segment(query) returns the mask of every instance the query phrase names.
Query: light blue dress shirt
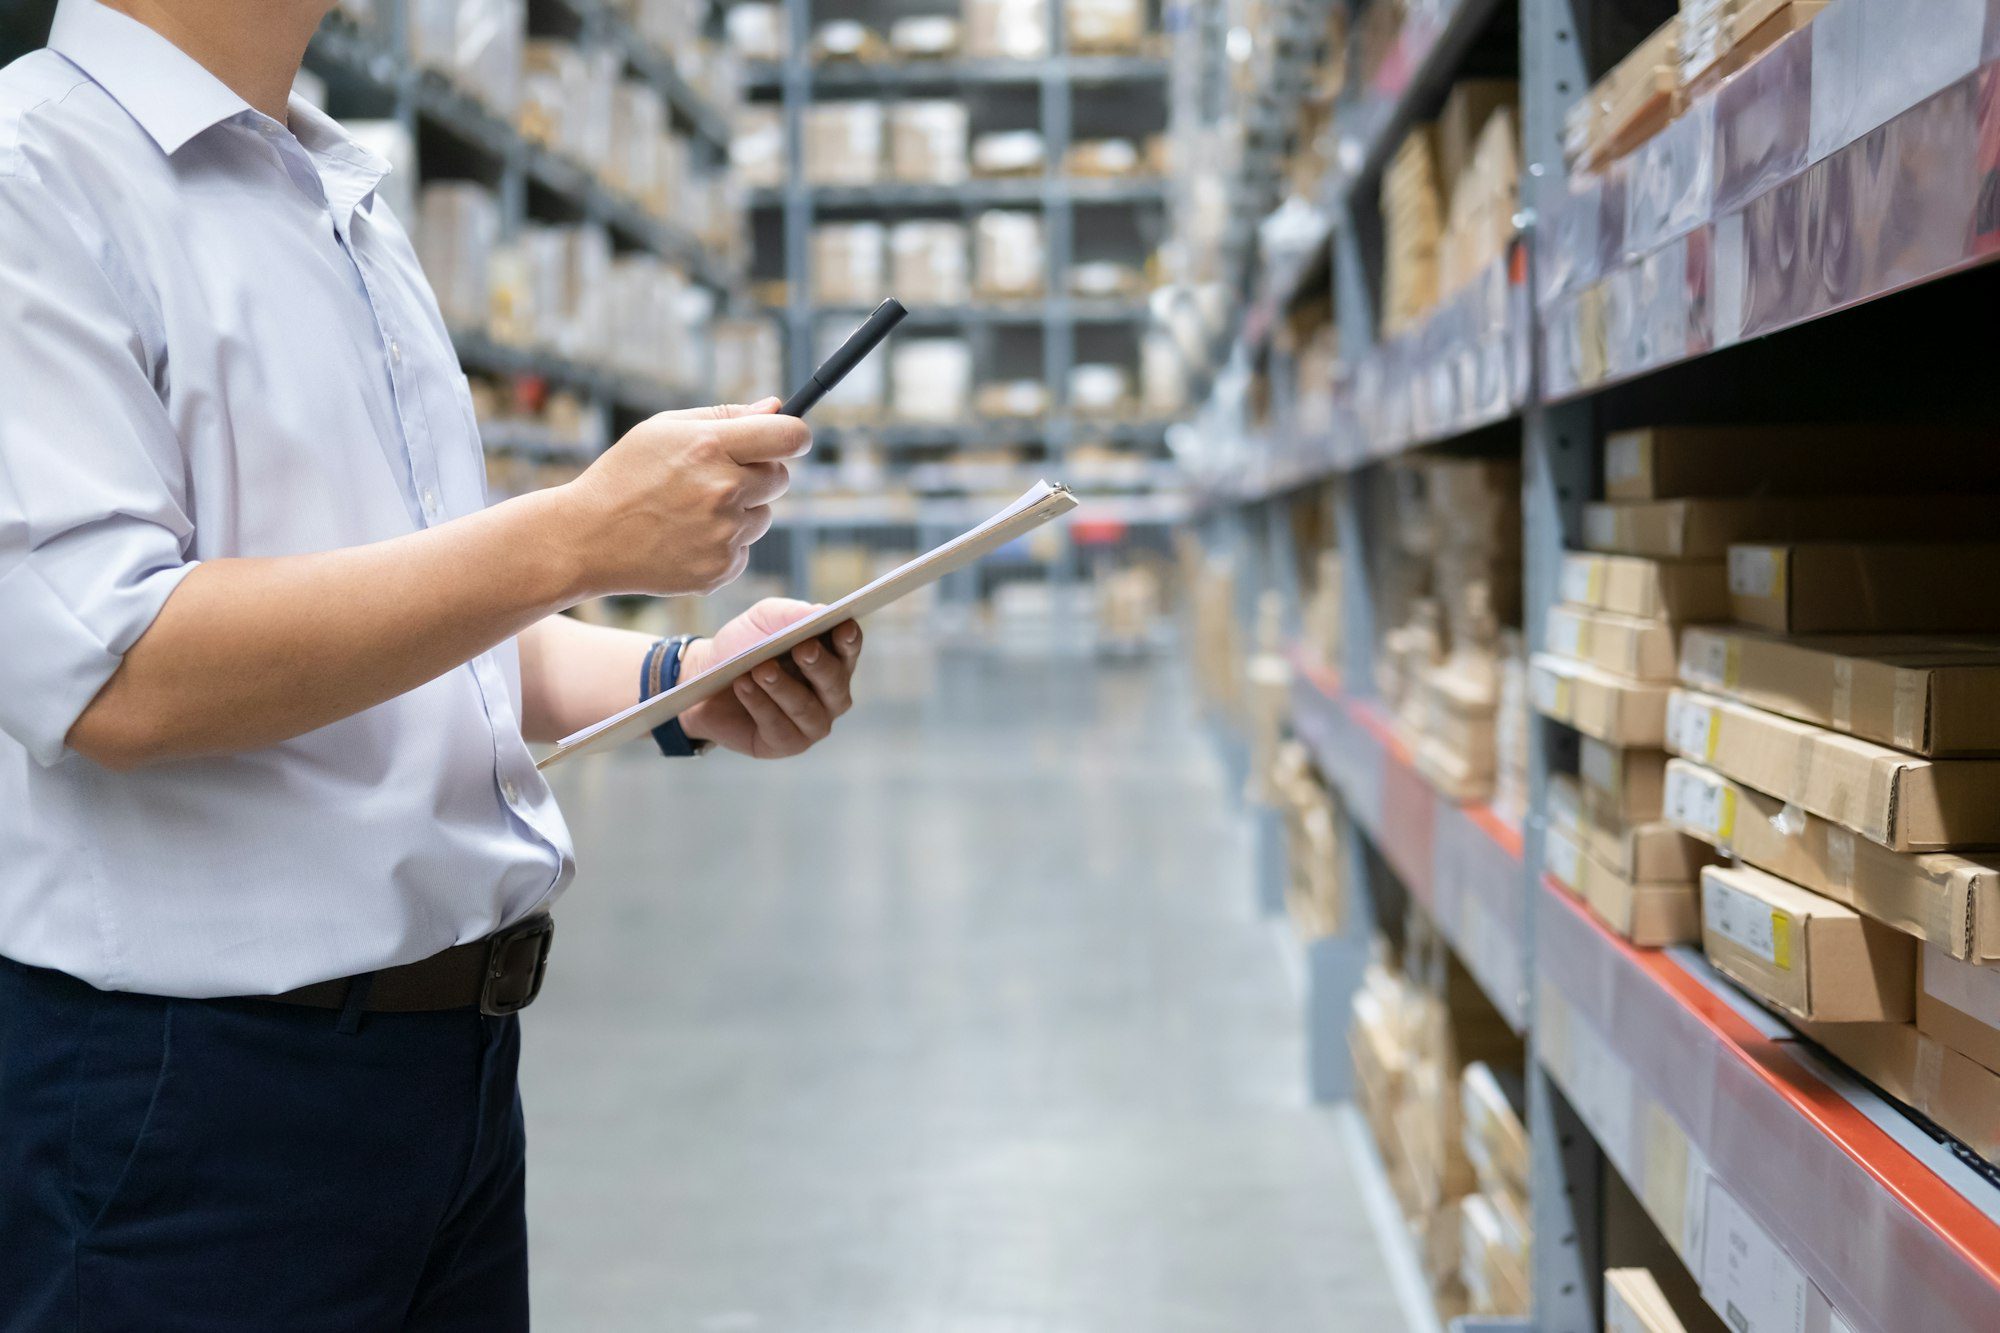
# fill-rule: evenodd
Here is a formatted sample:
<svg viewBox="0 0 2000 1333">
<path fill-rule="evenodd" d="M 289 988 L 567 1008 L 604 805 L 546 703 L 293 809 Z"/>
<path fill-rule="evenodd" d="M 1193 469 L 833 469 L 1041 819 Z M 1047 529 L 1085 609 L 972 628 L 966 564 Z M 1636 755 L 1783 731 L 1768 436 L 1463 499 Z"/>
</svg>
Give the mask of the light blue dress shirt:
<svg viewBox="0 0 2000 1333">
<path fill-rule="evenodd" d="M 0 71 L 0 942 L 5 957 L 65 971 L 99 987 L 180 996 L 253 995 L 419 959 L 545 908 L 574 873 L 568 830 L 520 735 L 518 657 L 511 643 L 390 702 L 266 750 L 112 773 L 67 749 L 65 735 L 181 581 L 203 559 L 287 556 L 380 541 L 471 514 L 485 504 L 484 463 L 465 379 L 406 233 L 374 191 L 388 166 L 296 99 L 286 127 L 262 115 L 152 29 L 88 0 L 61 0 L 50 45 Z"/>
</svg>

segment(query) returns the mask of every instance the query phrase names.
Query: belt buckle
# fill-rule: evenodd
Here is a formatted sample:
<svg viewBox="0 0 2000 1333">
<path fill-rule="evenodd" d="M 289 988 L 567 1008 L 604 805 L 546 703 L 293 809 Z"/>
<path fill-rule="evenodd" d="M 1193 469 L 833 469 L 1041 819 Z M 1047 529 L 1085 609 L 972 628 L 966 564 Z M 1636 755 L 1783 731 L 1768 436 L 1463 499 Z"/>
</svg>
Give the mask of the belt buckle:
<svg viewBox="0 0 2000 1333">
<path fill-rule="evenodd" d="M 553 937 L 553 918 L 542 912 L 489 936 L 478 1007 L 487 1016 L 504 1016 L 517 1013 L 535 1001 L 543 984 Z"/>
</svg>

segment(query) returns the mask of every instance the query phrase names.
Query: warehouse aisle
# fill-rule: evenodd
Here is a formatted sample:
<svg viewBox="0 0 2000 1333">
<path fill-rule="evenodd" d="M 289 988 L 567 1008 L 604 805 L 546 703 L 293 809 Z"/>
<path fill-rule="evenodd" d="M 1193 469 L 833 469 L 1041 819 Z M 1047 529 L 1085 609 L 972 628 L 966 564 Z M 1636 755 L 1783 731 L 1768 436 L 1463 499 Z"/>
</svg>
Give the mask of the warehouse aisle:
<svg viewBox="0 0 2000 1333">
<path fill-rule="evenodd" d="M 1402 1324 L 1330 1117 L 1303 1103 L 1298 1008 L 1242 875 L 1250 861 L 1178 675 L 1162 667 L 948 658 L 921 702 L 922 661 L 877 643 L 871 694 L 828 752 L 772 767 L 726 758 L 669 767 L 632 753 L 577 769 L 566 790 L 586 876 L 564 905 L 550 993 L 526 1020 L 537 1324 L 552 1329 L 815 1333 L 1220 1333 L 1398 1329 Z"/>
</svg>

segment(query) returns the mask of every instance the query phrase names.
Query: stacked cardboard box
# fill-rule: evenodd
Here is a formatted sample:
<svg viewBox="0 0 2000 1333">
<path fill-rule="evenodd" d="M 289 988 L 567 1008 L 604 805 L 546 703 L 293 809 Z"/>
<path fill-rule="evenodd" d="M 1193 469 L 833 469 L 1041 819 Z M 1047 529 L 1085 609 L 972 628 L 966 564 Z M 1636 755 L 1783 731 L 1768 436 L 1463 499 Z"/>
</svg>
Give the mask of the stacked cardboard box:
<svg viewBox="0 0 2000 1333">
<path fill-rule="evenodd" d="M 1449 298 L 1503 255 L 1516 234 L 1519 189 L 1518 85 L 1509 80 L 1465 80 L 1453 86 L 1439 120 L 1440 169 L 1450 194 L 1437 258 L 1439 299 Z"/>
<path fill-rule="evenodd" d="M 1023 299 L 1041 296 L 1044 290 L 1047 268 L 1045 236 L 1041 214 L 1027 211 L 991 210 L 979 214 L 973 223 L 974 283 L 979 296 L 998 299 Z"/>
<path fill-rule="evenodd" d="M 811 234 L 810 257 L 814 299 L 822 305 L 870 306 L 887 294 L 887 245 L 884 224 L 874 221 L 821 222 Z"/>
<path fill-rule="evenodd" d="M 1512 460 L 1424 457 L 1396 467 L 1398 549 L 1396 577 L 1418 591 L 1405 620 L 1384 633 L 1376 664 L 1377 688 L 1396 711 L 1399 724 L 1425 776 L 1446 795 L 1457 800 L 1483 800 L 1492 796 L 1498 767 L 1497 713 L 1501 693 L 1502 663 L 1512 652 L 1503 628 L 1519 619 L 1521 562 L 1518 464 Z"/>
<path fill-rule="evenodd" d="M 1047 0 L 965 0 L 962 20 L 966 54 L 977 58 L 1035 60 L 1048 56 Z"/>
<path fill-rule="evenodd" d="M 1464 1148 L 1478 1187 L 1461 1201 L 1460 1276 L 1467 1294 L 1470 1313 L 1489 1316 L 1522 1316 L 1529 1310 L 1530 1232 L 1528 1221 L 1529 1143 L 1522 1112 L 1524 1094 L 1513 1070 L 1498 1070 L 1480 1061 L 1467 1064 L 1459 1085 Z"/>
<path fill-rule="evenodd" d="M 905 303 L 915 306 L 948 306 L 966 303 L 971 292 L 967 230 L 962 223 L 938 220 L 914 220 L 895 224 L 888 233 L 890 287 Z"/>
<path fill-rule="evenodd" d="M 1825 0 L 1681 0 L 1678 77 L 1685 97 L 1694 97 L 1746 65 L 1786 35 L 1807 25 L 1825 6 Z"/>
<path fill-rule="evenodd" d="M 891 350 L 890 371 L 893 404 L 897 418 L 915 422 L 947 422 L 965 419 L 969 411 L 973 370 L 971 346 L 964 338 L 931 337 L 899 340 Z"/>
<path fill-rule="evenodd" d="M 1681 110 L 1679 83 L 1680 19 L 1676 15 L 1646 38 L 1571 107 L 1564 120 L 1564 149 L 1572 162 L 1588 171 L 1627 153 L 1664 128 Z"/>
<path fill-rule="evenodd" d="M 857 186 L 874 184 L 881 180 L 885 161 L 886 115 L 883 103 L 870 100 L 818 102 L 804 109 L 802 159 L 808 182 L 816 185 Z"/>
<path fill-rule="evenodd" d="M 1284 893 L 1288 912 L 1301 935 L 1309 940 L 1338 933 L 1347 917 L 1346 853 L 1349 830 L 1344 806 L 1314 766 L 1303 744 L 1288 740 L 1277 748 L 1270 785 L 1271 798 L 1285 819 L 1287 839 L 1287 874 Z"/>
<path fill-rule="evenodd" d="M 1068 0 L 1063 9 L 1068 51 L 1073 54 L 1114 55 L 1138 55 L 1145 35 L 1147 6 L 1140 0 Z"/>
<path fill-rule="evenodd" d="M 1464 1073 L 1470 1063 L 1515 1070 L 1522 1062 L 1521 1044 L 1454 960 L 1433 987 L 1419 984 L 1387 967 L 1388 948 L 1381 944 L 1355 996 L 1349 1034 L 1360 1104 L 1380 1149 L 1394 1191 L 1423 1256 L 1441 1319 L 1470 1311 L 1473 1302 L 1465 1278 L 1468 1267 L 1484 1298 L 1495 1304 L 1525 1295 L 1527 1229 L 1517 1198 L 1511 1129 L 1493 1123 L 1500 1111 L 1478 1086 L 1468 1102 Z M 1475 1168 L 1475 1158 L 1484 1161 L 1490 1175 L 1483 1178 Z"/>
<path fill-rule="evenodd" d="M 1384 241 L 1383 313 L 1381 322 L 1384 335 L 1393 336 L 1419 323 L 1439 299 L 1437 252 L 1444 219 L 1443 194 L 1439 174 L 1436 126 L 1425 124 L 1412 127 L 1390 160 L 1382 178 L 1381 205 Z"/>
<path fill-rule="evenodd" d="M 965 103 L 951 100 L 920 100 L 895 104 L 889 111 L 889 150 L 890 172 L 895 180 L 916 183 L 955 184 L 965 180 L 968 173 L 969 118 Z"/>
</svg>

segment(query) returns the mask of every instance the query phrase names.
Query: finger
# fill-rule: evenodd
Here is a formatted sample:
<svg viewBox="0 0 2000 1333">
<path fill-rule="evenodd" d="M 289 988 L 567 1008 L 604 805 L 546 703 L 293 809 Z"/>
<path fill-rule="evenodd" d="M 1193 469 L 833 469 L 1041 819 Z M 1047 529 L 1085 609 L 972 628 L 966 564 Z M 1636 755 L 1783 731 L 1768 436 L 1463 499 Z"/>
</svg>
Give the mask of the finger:
<svg viewBox="0 0 2000 1333">
<path fill-rule="evenodd" d="M 745 507 L 770 504 L 783 496 L 789 489 L 790 471 L 783 462 L 761 462 L 744 465 L 740 488 Z"/>
<path fill-rule="evenodd" d="M 778 461 L 802 456 L 809 451 L 812 441 L 811 428 L 799 418 L 769 413 L 754 414 L 715 421 L 715 434 L 730 457 L 739 463 Z"/>
<path fill-rule="evenodd" d="M 794 753 L 805 748 L 809 742 L 775 700 L 749 675 L 736 682 L 735 694 L 756 725 L 760 737 L 771 750 L 781 753 Z"/>
<path fill-rule="evenodd" d="M 753 674 L 757 683 L 779 706 L 801 735 L 813 741 L 821 740 L 830 732 L 833 720 L 815 690 L 783 669 L 778 663 L 772 662 L 758 667 Z"/>
<path fill-rule="evenodd" d="M 768 505 L 762 505 L 744 510 L 738 531 L 738 545 L 744 547 L 753 544 L 767 534 L 774 521 L 773 509 Z"/>
<path fill-rule="evenodd" d="M 863 642 L 863 634 L 858 622 L 850 620 L 835 628 L 828 636 L 832 642 L 835 650 L 842 658 L 851 672 L 861 653 Z"/>
<path fill-rule="evenodd" d="M 811 684 L 829 713 L 836 718 L 848 711 L 852 703 L 850 687 L 851 669 L 845 658 L 826 647 L 819 638 L 812 638 L 794 650 L 793 657 L 807 681 Z"/>
<path fill-rule="evenodd" d="M 771 396 L 752 404 L 722 404 L 666 411 L 656 414 L 657 417 L 674 420 L 722 420 L 773 413 L 782 404 L 777 397 Z"/>
</svg>

